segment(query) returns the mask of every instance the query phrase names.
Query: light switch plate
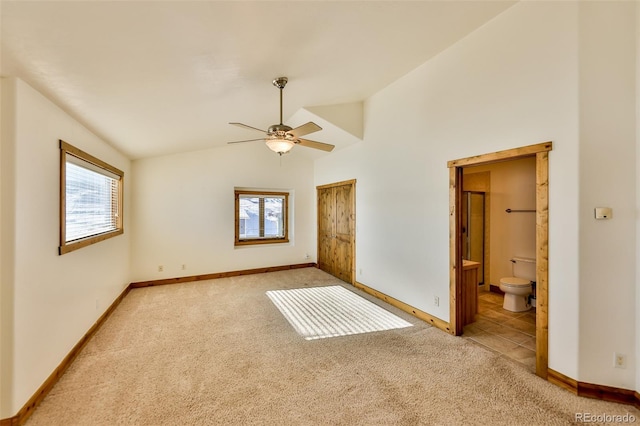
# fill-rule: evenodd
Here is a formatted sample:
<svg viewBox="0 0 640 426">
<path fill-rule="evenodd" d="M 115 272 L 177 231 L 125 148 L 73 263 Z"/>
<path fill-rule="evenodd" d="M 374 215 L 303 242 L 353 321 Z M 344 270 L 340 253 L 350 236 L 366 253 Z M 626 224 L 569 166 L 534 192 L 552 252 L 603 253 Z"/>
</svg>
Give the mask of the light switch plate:
<svg viewBox="0 0 640 426">
<path fill-rule="evenodd" d="M 602 220 L 607 219 L 611 219 L 612 217 L 612 209 L 607 207 L 596 207 L 595 210 L 595 219 Z"/>
</svg>

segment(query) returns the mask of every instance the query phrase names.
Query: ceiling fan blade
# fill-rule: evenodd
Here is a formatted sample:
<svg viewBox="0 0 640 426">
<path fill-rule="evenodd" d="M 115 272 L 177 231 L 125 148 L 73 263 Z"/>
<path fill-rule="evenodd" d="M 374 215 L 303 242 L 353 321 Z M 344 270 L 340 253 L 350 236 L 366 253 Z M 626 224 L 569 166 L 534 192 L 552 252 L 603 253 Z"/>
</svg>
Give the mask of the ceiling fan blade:
<svg viewBox="0 0 640 426">
<path fill-rule="evenodd" d="M 315 141 L 304 139 L 299 139 L 298 145 L 321 150 L 329 152 L 333 150 L 335 146 L 330 144 Z"/>
<path fill-rule="evenodd" d="M 229 124 L 244 128 L 252 130 L 255 130 L 264 133 L 267 131 L 259 129 L 255 127 L 250 126 L 242 123 L 234 122 L 230 122 Z"/>
<path fill-rule="evenodd" d="M 253 139 L 245 140 L 235 141 L 227 142 L 227 144 L 243 143 L 246 142 L 260 141 L 264 141 L 264 138 L 260 138 L 258 139 Z"/>
<path fill-rule="evenodd" d="M 322 128 L 316 124 L 312 122 L 307 122 L 309 123 L 304 124 L 293 129 L 287 132 L 297 138 L 301 136 L 322 130 Z"/>
</svg>

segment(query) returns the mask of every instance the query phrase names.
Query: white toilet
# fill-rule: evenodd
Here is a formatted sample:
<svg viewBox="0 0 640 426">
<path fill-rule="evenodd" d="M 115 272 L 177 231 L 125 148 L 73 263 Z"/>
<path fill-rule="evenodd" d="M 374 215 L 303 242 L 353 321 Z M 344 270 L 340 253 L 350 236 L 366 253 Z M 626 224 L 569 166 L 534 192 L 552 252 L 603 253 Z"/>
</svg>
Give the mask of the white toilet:
<svg viewBox="0 0 640 426">
<path fill-rule="evenodd" d="M 518 257 L 514 257 L 511 261 L 512 262 L 513 276 L 501 278 L 499 288 L 505 293 L 503 307 L 506 310 L 514 312 L 522 312 L 530 309 L 529 298 L 532 292 L 532 283 L 536 278 L 536 268 L 535 259 Z"/>
</svg>

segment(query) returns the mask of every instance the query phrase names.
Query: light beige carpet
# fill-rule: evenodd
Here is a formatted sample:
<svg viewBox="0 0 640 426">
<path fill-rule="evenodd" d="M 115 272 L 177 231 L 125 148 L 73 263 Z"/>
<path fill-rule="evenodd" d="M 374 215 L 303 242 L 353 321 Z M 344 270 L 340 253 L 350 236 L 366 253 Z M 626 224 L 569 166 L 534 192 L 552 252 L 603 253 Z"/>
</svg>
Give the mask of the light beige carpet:
<svg viewBox="0 0 640 426">
<path fill-rule="evenodd" d="M 519 365 L 460 338 L 453 337 L 379 301 L 374 302 L 412 323 L 414 327 L 308 341 L 300 337 L 265 294 L 269 290 L 338 285 L 342 282 L 314 268 L 132 290 L 29 419 L 28 425 L 431 425 L 560 425 L 573 423 L 576 413 L 620 415 L 630 413 L 640 420 L 640 413 L 634 407 L 578 397 L 535 376 Z M 374 299 L 346 285 L 344 286 L 370 300 Z"/>
</svg>

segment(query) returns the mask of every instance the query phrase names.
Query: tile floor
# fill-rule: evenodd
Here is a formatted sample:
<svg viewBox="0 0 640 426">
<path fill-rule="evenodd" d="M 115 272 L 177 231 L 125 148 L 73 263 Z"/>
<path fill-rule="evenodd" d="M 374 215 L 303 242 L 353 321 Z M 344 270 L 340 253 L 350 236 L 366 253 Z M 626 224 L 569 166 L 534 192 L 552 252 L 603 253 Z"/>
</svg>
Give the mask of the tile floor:
<svg viewBox="0 0 640 426">
<path fill-rule="evenodd" d="M 475 322 L 464 327 L 462 336 L 477 344 L 508 357 L 522 364 L 531 372 L 535 373 L 535 324 L 536 318 L 534 309 L 519 314 L 502 309 L 503 298 L 501 294 L 481 290 L 479 294 L 478 307 L 478 314 Z"/>
</svg>

